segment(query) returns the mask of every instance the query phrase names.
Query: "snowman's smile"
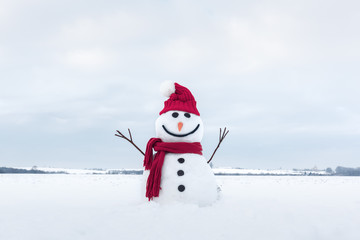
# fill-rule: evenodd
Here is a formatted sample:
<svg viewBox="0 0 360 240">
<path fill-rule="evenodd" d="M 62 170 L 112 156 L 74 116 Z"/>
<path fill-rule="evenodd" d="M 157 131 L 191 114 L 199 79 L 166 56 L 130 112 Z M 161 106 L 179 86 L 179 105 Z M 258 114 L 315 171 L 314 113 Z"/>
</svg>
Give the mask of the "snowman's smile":
<svg viewBox="0 0 360 240">
<path fill-rule="evenodd" d="M 166 133 L 168 133 L 170 135 L 177 137 L 185 137 L 192 134 L 196 132 L 200 126 L 200 124 L 198 124 L 195 129 L 188 133 L 184 134 L 176 134 L 171 132 L 167 130 L 165 126 L 163 124 L 162 126 Z"/>
</svg>

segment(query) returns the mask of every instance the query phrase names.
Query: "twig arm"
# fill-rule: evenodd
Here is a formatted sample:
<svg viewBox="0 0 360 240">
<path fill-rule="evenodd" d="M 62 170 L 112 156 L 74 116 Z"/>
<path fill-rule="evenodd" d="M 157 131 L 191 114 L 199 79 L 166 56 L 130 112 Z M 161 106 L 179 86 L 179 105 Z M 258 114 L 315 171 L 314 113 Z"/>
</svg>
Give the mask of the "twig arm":
<svg viewBox="0 0 360 240">
<path fill-rule="evenodd" d="M 128 129 L 129 134 L 130 138 L 130 139 L 125 136 L 125 135 L 120 132 L 121 131 L 116 130 L 118 134 L 115 134 L 115 136 L 122 138 L 128 141 L 129 142 L 139 151 L 145 156 L 145 153 L 133 142 L 132 135 L 130 129 Z"/>
<path fill-rule="evenodd" d="M 210 158 L 207 162 L 208 163 L 210 163 L 216 152 L 220 146 L 222 142 L 225 138 L 229 131 L 230 130 L 225 129 L 227 128 L 225 126 L 223 133 L 221 128 L 220 127 L 219 142 L 213 153 Z"/>
</svg>

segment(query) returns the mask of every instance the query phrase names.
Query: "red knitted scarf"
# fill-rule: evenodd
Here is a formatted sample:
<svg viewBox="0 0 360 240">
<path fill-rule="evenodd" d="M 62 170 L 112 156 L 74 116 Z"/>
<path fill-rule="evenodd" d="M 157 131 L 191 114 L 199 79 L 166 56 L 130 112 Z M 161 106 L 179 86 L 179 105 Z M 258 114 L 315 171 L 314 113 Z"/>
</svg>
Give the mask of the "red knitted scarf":
<svg viewBox="0 0 360 240">
<path fill-rule="evenodd" d="M 202 147 L 200 142 L 187 143 L 185 142 L 164 142 L 159 138 L 151 138 L 148 143 L 146 149 L 144 161 L 145 170 L 150 170 L 149 176 L 147 180 L 146 191 L 146 196 L 150 201 L 154 197 L 158 197 L 160 189 L 161 175 L 162 167 L 164 162 L 165 154 L 169 152 L 172 153 L 192 153 L 202 155 Z M 153 160 L 153 149 L 157 152 Z"/>
</svg>

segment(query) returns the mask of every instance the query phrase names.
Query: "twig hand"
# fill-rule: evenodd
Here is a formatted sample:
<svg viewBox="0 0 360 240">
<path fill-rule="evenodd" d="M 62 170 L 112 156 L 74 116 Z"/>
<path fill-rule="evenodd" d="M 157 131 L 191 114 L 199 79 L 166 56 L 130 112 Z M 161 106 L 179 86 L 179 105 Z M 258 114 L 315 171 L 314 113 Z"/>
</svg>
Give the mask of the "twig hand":
<svg viewBox="0 0 360 240">
<path fill-rule="evenodd" d="M 212 159 L 219 147 L 222 142 L 226 136 L 229 132 L 230 131 L 225 128 L 227 127 L 225 127 L 223 132 L 222 134 L 222 130 L 220 127 L 219 142 L 211 157 L 208 161 L 207 163 L 210 163 Z"/>
<path fill-rule="evenodd" d="M 115 134 L 115 136 L 122 138 L 128 141 L 129 142 L 138 150 L 145 156 L 144 152 L 134 143 L 132 137 L 130 129 L 128 129 L 130 139 L 125 136 L 125 135 L 120 132 L 121 131 L 116 130 L 118 134 Z"/>
</svg>

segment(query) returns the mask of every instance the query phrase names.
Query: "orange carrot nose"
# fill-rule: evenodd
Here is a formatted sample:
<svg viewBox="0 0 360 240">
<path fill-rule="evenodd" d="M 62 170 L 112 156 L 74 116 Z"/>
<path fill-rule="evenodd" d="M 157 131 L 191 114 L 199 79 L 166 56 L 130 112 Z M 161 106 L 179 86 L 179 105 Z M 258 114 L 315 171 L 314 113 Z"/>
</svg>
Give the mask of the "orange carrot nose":
<svg viewBox="0 0 360 240">
<path fill-rule="evenodd" d="M 183 124 L 184 123 L 180 122 L 178 124 L 179 133 L 180 132 L 183 126 Z"/>
</svg>

